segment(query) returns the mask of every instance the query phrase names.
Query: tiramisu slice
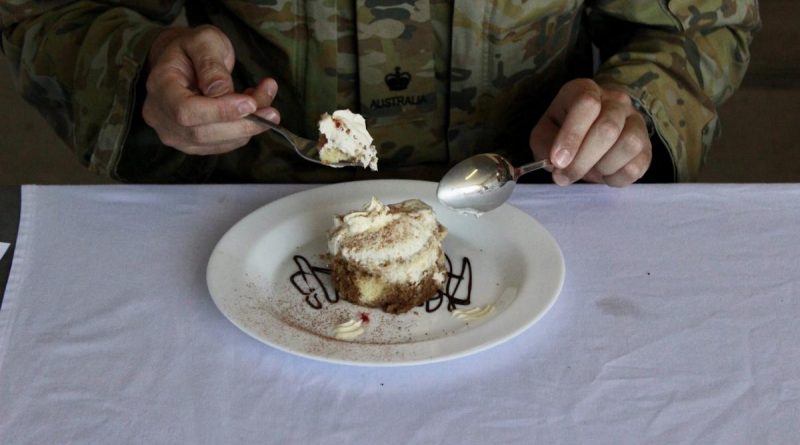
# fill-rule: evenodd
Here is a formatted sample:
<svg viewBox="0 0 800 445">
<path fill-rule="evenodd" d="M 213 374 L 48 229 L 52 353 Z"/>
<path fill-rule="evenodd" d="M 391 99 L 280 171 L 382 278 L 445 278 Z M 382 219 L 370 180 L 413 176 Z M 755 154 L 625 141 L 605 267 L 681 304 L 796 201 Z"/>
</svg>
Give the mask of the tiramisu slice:
<svg viewBox="0 0 800 445">
<path fill-rule="evenodd" d="M 329 251 L 331 255 L 331 273 L 334 286 L 343 299 L 359 305 L 380 308 L 389 313 L 403 313 L 435 296 L 443 287 L 446 277 L 445 258 L 441 243 L 447 233 L 446 228 L 438 223 L 431 207 L 419 200 L 413 199 L 386 206 L 375 198 L 362 210 L 336 216 L 328 238 Z"/>
</svg>

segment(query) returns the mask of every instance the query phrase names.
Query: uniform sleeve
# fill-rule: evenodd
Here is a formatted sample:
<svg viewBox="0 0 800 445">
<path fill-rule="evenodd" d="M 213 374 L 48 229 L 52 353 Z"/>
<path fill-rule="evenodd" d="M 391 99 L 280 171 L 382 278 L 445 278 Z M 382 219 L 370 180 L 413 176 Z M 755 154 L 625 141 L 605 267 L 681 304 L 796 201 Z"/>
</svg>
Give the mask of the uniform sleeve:
<svg viewBox="0 0 800 445">
<path fill-rule="evenodd" d="M 761 26 L 756 0 L 676 0 L 670 1 L 598 0 L 589 8 L 588 17 L 590 33 L 601 54 L 602 63 L 594 79 L 600 84 L 622 87 L 638 102 L 652 119 L 656 132 L 670 153 L 678 181 L 688 181 L 695 179 L 713 141 L 719 134 L 717 107 L 732 95 L 741 82 L 750 59 L 749 46 L 753 33 Z"/>
<path fill-rule="evenodd" d="M 58 134 L 90 170 L 117 179 L 127 179 L 120 175 L 124 144 L 132 126 L 138 121 L 137 94 L 142 94 L 140 81 L 151 44 L 162 28 L 174 19 L 182 6 L 182 2 L 146 1 L 129 2 L 119 1 L 100 2 L 94 1 L 36 1 L 12 0 L 0 6 L 0 17 L 2 29 L 2 48 L 12 65 L 15 87 L 27 101 L 37 108 Z"/>
</svg>

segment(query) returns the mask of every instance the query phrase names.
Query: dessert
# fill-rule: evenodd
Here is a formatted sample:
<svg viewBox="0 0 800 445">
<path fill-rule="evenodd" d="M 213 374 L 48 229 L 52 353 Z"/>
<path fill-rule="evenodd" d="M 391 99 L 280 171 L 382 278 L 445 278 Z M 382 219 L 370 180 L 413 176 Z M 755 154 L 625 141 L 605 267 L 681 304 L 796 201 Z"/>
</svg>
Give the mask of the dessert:
<svg viewBox="0 0 800 445">
<path fill-rule="evenodd" d="M 340 297 L 355 304 L 379 308 L 389 313 L 403 313 L 435 296 L 443 287 L 447 276 L 443 249 L 441 243 L 447 233 L 446 228 L 438 223 L 430 206 L 416 198 L 387 206 L 373 197 L 371 201 L 363 210 L 336 216 L 328 238 L 328 245 L 331 256 L 331 273 L 333 284 Z"/>
<path fill-rule="evenodd" d="M 354 162 L 377 172 L 377 152 L 375 147 L 372 143 L 373 139 L 366 129 L 366 123 L 363 117 L 348 110 L 336 110 L 332 115 L 324 112 L 319 122 L 319 130 L 320 134 L 319 149 L 320 159 L 323 164 L 335 166 L 342 162 Z"/>
<path fill-rule="evenodd" d="M 338 325 L 337 325 L 334 331 L 334 338 L 341 340 L 352 340 L 362 335 L 365 331 L 363 326 L 364 322 L 361 320 L 356 320 L 352 319 Z"/>
<path fill-rule="evenodd" d="M 451 315 L 456 318 L 461 320 L 468 321 L 472 321 L 480 319 L 490 315 L 495 312 L 495 306 L 491 304 L 488 304 L 483 306 L 470 309 L 456 309 L 452 311 Z"/>
</svg>

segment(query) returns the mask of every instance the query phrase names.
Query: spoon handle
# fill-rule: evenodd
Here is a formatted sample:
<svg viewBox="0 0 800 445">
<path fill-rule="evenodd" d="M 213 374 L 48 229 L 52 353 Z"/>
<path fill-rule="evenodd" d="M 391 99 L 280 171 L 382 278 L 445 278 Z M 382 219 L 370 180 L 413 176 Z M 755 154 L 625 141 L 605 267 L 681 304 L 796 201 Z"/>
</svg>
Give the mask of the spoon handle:
<svg viewBox="0 0 800 445">
<path fill-rule="evenodd" d="M 515 179 L 530 172 L 538 170 L 544 168 L 552 167 L 552 164 L 549 160 L 545 159 L 539 161 L 523 165 L 516 168 L 514 174 Z"/>
</svg>

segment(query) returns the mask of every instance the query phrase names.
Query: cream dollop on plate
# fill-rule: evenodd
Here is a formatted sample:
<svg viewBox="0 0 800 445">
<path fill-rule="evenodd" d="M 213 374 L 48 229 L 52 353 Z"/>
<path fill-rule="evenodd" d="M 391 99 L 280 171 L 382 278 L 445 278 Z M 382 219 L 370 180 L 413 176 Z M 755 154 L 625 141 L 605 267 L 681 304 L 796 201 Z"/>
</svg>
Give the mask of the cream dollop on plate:
<svg viewBox="0 0 800 445">
<path fill-rule="evenodd" d="M 362 320 L 356 320 L 352 319 L 336 326 L 334 333 L 336 339 L 343 340 L 352 340 L 362 335 L 365 331 Z"/>
<path fill-rule="evenodd" d="M 452 316 L 461 320 L 467 321 L 471 321 L 483 318 L 488 316 L 494 313 L 495 309 L 494 305 L 490 304 L 466 310 L 456 309 L 452 312 Z"/>
</svg>

